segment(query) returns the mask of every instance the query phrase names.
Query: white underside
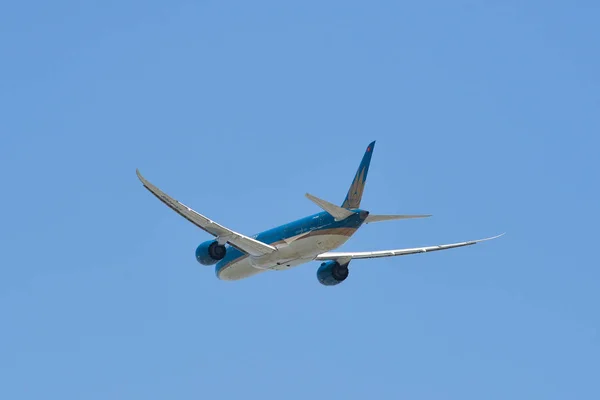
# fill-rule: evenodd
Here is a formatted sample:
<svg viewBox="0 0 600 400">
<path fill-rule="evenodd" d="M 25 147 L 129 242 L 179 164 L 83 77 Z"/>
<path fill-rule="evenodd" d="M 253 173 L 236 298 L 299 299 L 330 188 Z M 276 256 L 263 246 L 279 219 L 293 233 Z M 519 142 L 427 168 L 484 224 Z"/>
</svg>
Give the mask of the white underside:
<svg viewBox="0 0 600 400">
<path fill-rule="evenodd" d="M 314 260 L 317 255 L 337 248 L 346 242 L 350 238 L 345 235 L 318 235 L 316 236 L 301 237 L 288 243 L 284 243 L 276 245 L 277 251 L 271 254 L 259 258 L 255 257 L 245 257 L 228 265 L 220 271 L 218 277 L 223 280 L 240 280 L 266 271 L 281 270 L 286 270 L 291 268 Z"/>
</svg>

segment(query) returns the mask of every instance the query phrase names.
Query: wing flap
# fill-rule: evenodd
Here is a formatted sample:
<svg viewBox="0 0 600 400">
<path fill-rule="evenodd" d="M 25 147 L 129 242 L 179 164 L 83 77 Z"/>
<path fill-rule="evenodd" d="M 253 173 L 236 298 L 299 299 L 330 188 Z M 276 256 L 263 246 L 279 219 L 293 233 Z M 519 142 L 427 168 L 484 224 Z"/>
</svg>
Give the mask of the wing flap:
<svg viewBox="0 0 600 400">
<path fill-rule="evenodd" d="M 461 247 L 472 245 L 477 243 L 494 239 L 495 239 L 505 234 L 503 233 L 493 237 L 457 243 L 422 247 L 402 249 L 362 252 L 328 252 L 318 255 L 314 260 L 346 260 L 357 259 L 374 258 L 398 256 L 423 253 Z"/>
<path fill-rule="evenodd" d="M 277 248 L 229 229 L 217 223 L 166 194 L 144 178 L 138 170 L 136 170 L 137 175 L 144 187 L 165 204 L 180 215 L 198 227 L 218 238 L 223 240 L 242 251 L 254 256 L 259 256 L 271 253 Z"/>
</svg>

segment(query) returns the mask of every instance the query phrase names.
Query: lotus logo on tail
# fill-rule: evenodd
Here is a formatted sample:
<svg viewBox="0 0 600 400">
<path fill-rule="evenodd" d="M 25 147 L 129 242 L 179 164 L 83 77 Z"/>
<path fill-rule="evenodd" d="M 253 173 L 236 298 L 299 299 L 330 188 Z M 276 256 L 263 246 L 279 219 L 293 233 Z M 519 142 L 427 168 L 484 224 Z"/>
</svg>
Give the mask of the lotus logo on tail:
<svg viewBox="0 0 600 400">
<path fill-rule="evenodd" d="M 357 175 L 354 180 L 349 190 L 348 196 L 346 201 L 343 206 L 345 208 L 359 208 L 362 196 L 364 189 L 365 171 L 364 167 Z"/>
<path fill-rule="evenodd" d="M 359 208 L 361 201 L 366 181 L 368 171 L 375 142 L 372 142 L 367 148 L 360 165 L 349 189 L 345 200 L 341 207 L 349 209 Z"/>
</svg>

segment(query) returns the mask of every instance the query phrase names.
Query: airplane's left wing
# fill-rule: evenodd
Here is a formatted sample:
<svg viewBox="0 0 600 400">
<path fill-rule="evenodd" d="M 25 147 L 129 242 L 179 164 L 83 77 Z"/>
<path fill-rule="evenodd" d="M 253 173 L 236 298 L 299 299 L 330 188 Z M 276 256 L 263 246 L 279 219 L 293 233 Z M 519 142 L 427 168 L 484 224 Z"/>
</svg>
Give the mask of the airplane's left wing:
<svg viewBox="0 0 600 400">
<path fill-rule="evenodd" d="M 254 256 L 259 256 L 268 254 L 276 251 L 276 248 L 267 244 L 227 228 L 198 213 L 187 206 L 169 196 L 148 181 L 140 174 L 139 170 L 136 170 L 137 175 L 144 186 L 147 189 L 160 200 L 176 212 L 198 227 L 218 238 L 221 244 L 228 243 L 241 251 Z"/>
<path fill-rule="evenodd" d="M 314 259 L 319 261 L 324 260 L 336 260 L 340 262 L 347 262 L 353 259 L 375 258 L 384 257 L 398 256 L 436 251 L 472 245 L 480 242 L 495 239 L 505 234 L 503 233 L 493 237 L 471 241 L 440 245 L 423 247 L 389 250 L 365 252 L 327 252 L 319 255 Z"/>
</svg>

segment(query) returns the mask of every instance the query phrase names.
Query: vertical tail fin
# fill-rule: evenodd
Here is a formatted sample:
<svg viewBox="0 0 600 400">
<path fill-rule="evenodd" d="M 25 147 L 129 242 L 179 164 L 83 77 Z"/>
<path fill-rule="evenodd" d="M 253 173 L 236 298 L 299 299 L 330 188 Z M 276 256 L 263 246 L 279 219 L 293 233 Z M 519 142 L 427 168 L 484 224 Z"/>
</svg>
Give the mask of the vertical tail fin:
<svg viewBox="0 0 600 400">
<path fill-rule="evenodd" d="M 373 151 L 376 142 L 374 141 L 369 144 L 350 187 L 342 206 L 343 208 L 352 209 L 359 208 L 361 202 L 362 196 Z"/>
</svg>

